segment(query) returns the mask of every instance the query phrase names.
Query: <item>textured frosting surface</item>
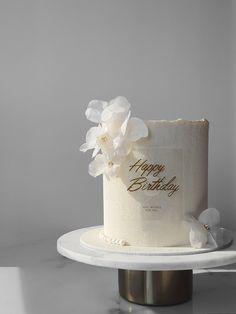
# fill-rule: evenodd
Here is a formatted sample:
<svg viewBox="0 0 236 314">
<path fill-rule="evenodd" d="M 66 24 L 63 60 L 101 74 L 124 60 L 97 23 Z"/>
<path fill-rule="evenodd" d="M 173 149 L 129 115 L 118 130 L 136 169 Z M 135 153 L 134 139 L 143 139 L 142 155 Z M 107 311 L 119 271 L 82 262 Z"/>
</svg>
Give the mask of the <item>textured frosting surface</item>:
<svg viewBox="0 0 236 314">
<path fill-rule="evenodd" d="M 104 175 L 103 182 L 104 204 L 104 235 L 112 239 L 121 239 L 130 245 L 139 246 L 177 246 L 189 244 L 188 227 L 183 221 L 184 214 L 190 213 L 197 217 L 207 206 L 208 164 L 208 132 L 209 124 L 207 120 L 190 121 L 182 120 L 167 121 L 163 120 L 156 121 L 146 121 L 149 131 L 149 137 L 136 142 L 132 151 L 123 164 L 119 177 L 108 180 Z"/>
</svg>

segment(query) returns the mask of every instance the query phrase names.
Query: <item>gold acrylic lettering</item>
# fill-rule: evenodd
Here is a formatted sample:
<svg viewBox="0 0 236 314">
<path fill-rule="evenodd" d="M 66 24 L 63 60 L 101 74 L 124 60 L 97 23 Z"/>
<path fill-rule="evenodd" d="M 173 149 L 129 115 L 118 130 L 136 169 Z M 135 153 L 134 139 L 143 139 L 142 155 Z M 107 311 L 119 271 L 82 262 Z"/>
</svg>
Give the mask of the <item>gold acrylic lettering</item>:
<svg viewBox="0 0 236 314">
<path fill-rule="evenodd" d="M 127 189 L 128 191 L 133 192 L 140 190 L 162 191 L 167 192 L 168 197 L 170 197 L 179 190 L 179 186 L 176 182 L 176 176 L 171 177 L 173 178 L 168 179 L 164 176 L 158 177 L 165 169 L 165 165 L 161 164 L 150 164 L 145 160 L 140 159 L 133 164 L 129 166 L 129 171 L 134 171 L 135 173 L 139 171 L 140 176 L 136 178 L 130 180 L 130 185 Z M 148 176 L 153 176 L 154 180 L 148 182 Z"/>
</svg>

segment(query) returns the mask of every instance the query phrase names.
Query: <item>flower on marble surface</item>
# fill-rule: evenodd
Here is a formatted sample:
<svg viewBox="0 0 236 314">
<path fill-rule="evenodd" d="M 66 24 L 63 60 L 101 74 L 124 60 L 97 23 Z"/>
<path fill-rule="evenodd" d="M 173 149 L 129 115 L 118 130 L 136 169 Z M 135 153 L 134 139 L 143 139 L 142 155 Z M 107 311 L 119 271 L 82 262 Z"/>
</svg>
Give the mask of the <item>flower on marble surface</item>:
<svg viewBox="0 0 236 314">
<path fill-rule="evenodd" d="M 90 128 L 86 135 L 86 142 L 80 146 L 80 150 L 84 152 L 88 150 L 93 149 L 92 157 L 96 157 L 90 164 L 89 169 L 89 173 L 94 176 L 104 174 L 108 177 L 112 177 L 118 175 L 118 171 L 124 159 L 132 150 L 133 143 L 140 139 L 148 136 L 148 128 L 142 120 L 138 118 L 131 117 L 130 105 L 128 101 L 125 97 L 119 96 L 109 102 L 98 100 L 93 100 L 89 103 L 85 113 L 88 120 L 98 124 L 97 126 Z M 101 154 L 96 159 L 97 154 L 101 151 Z"/>
<path fill-rule="evenodd" d="M 196 218 L 192 216 L 188 216 L 186 219 L 187 222 L 190 223 L 190 229 L 189 238 L 191 246 L 198 249 L 205 247 L 208 244 L 217 247 L 220 235 L 219 222 L 220 224 L 220 214 L 218 210 L 214 208 L 209 208 L 205 210 L 204 210 L 196 220 Z"/>
<path fill-rule="evenodd" d="M 207 243 L 208 239 L 208 233 L 207 231 L 202 224 L 198 223 L 192 223 L 190 230 L 189 238 L 191 246 L 198 249 L 205 247 Z"/>
</svg>

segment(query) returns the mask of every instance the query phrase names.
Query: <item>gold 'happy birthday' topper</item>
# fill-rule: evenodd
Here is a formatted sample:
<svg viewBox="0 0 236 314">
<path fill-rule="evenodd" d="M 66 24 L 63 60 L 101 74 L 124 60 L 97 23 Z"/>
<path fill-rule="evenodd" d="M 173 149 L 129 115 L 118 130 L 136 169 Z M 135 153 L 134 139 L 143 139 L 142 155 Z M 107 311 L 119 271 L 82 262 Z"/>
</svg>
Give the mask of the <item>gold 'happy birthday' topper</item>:
<svg viewBox="0 0 236 314">
<path fill-rule="evenodd" d="M 174 193 L 178 191 L 180 187 L 179 184 L 175 184 L 176 176 L 171 177 L 173 178 L 168 179 L 164 176 L 160 177 L 160 174 L 165 171 L 166 167 L 164 164 L 156 164 L 148 163 L 148 160 L 139 159 L 133 164 L 129 166 L 129 172 L 134 171 L 135 173 L 139 172 L 140 176 L 130 180 L 130 186 L 126 189 L 130 192 L 134 192 L 139 190 L 162 191 L 168 192 L 168 197 L 171 197 Z M 156 179 L 151 181 L 147 181 L 149 176 L 151 176 Z"/>
</svg>

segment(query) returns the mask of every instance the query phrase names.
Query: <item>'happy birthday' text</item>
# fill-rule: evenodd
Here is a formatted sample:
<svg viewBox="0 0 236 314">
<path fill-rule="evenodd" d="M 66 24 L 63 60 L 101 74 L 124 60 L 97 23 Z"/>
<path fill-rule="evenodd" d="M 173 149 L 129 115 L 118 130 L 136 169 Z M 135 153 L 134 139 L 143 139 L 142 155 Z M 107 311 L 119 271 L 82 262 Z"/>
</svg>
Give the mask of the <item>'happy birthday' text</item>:
<svg viewBox="0 0 236 314">
<path fill-rule="evenodd" d="M 144 160 L 140 159 L 133 164 L 129 166 L 129 171 L 133 171 L 140 174 L 140 176 L 136 178 L 130 180 L 131 185 L 126 189 L 131 192 L 140 190 L 163 191 L 167 192 L 169 197 L 179 190 L 179 186 L 176 182 L 176 176 L 171 177 L 173 178 L 168 179 L 164 176 L 159 176 L 166 168 L 164 164 L 151 164 Z M 148 176 L 153 176 L 154 180 L 148 182 Z"/>
</svg>

